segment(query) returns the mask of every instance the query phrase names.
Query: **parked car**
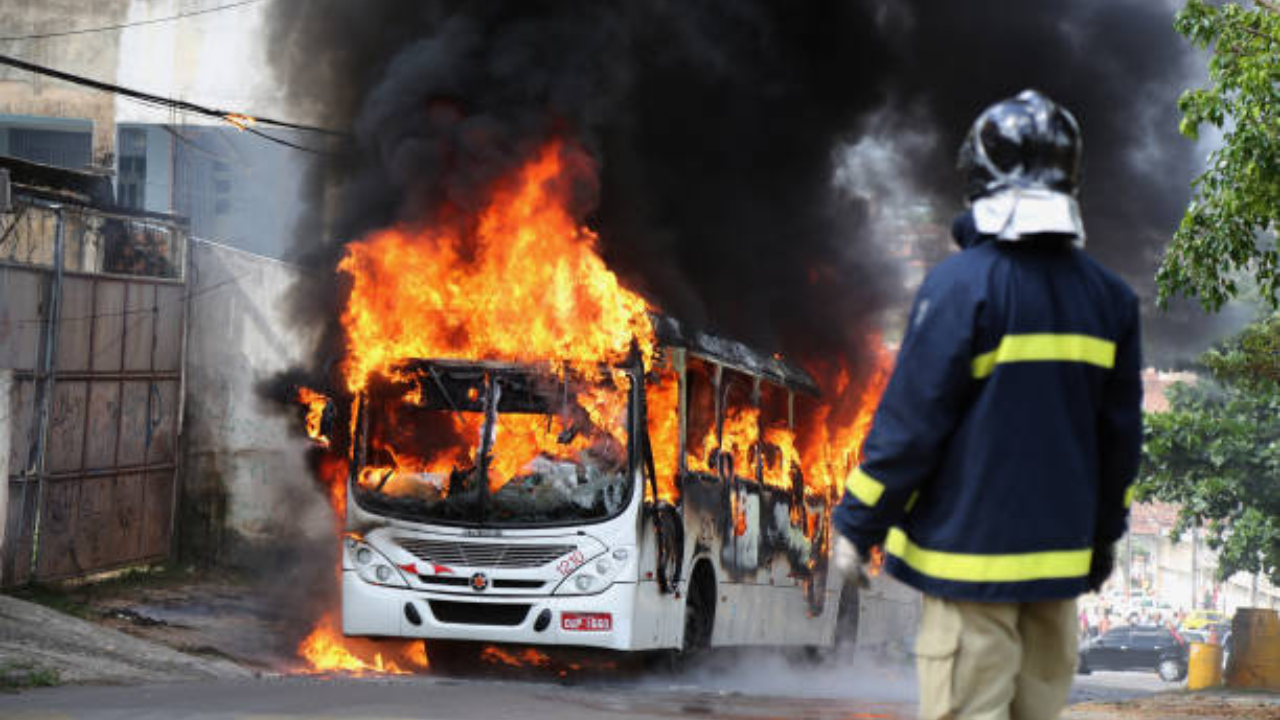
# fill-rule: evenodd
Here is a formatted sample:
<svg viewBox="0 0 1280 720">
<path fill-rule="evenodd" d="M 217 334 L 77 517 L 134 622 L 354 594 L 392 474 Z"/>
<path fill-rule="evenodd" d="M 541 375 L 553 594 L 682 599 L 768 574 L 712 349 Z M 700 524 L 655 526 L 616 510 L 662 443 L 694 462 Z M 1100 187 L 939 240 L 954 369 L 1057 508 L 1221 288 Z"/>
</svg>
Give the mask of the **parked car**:
<svg viewBox="0 0 1280 720">
<path fill-rule="evenodd" d="M 1181 630 L 1177 633 L 1188 643 L 1210 643 L 1210 636 L 1208 631 L 1203 629 L 1195 630 Z"/>
<path fill-rule="evenodd" d="M 1210 625 L 1224 624 L 1228 622 L 1228 618 L 1226 614 L 1215 610 L 1197 609 L 1192 611 L 1182 620 L 1181 628 L 1188 630 L 1198 630 Z"/>
<path fill-rule="evenodd" d="M 1085 642 L 1080 648 L 1078 670 L 1079 674 L 1088 674 L 1095 670 L 1154 670 L 1165 682 L 1174 682 L 1186 677 L 1188 662 L 1188 650 L 1185 641 L 1166 627 L 1151 625 L 1138 625 L 1113 628 L 1102 636 Z"/>
<path fill-rule="evenodd" d="M 1222 665 L 1225 672 L 1233 647 L 1231 640 L 1231 628 L 1229 624 L 1223 623 L 1214 623 L 1195 630 L 1181 630 L 1177 633 L 1187 644 L 1196 643 L 1216 644 L 1222 647 Z"/>
</svg>

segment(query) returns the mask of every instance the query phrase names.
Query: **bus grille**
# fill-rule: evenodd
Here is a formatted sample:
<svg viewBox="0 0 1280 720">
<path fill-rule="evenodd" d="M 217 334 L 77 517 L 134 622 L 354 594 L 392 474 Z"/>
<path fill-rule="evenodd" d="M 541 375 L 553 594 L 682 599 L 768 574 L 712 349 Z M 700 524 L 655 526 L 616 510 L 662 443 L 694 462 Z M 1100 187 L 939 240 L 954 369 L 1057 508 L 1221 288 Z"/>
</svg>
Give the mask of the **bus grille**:
<svg viewBox="0 0 1280 720">
<path fill-rule="evenodd" d="M 520 579 L 495 578 L 490 581 L 493 589 L 537 589 L 543 587 L 546 583 L 545 581 Z M 438 576 L 418 575 L 420 582 L 427 585 L 436 585 L 456 587 L 469 587 L 471 582 L 470 578 L 454 576 Z"/>
<path fill-rule="evenodd" d="M 459 624 L 507 626 L 517 626 L 524 622 L 531 604 L 503 604 L 459 602 L 439 600 L 430 600 L 429 603 L 433 616 L 442 623 Z"/>
<path fill-rule="evenodd" d="M 402 547 L 422 560 L 433 564 L 491 568 L 529 568 L 540 567 L 578 549 L 573 545 L 538 545 L 487 543 L 473 543 L 397 537 L 396 542 Z"/>
</svg>

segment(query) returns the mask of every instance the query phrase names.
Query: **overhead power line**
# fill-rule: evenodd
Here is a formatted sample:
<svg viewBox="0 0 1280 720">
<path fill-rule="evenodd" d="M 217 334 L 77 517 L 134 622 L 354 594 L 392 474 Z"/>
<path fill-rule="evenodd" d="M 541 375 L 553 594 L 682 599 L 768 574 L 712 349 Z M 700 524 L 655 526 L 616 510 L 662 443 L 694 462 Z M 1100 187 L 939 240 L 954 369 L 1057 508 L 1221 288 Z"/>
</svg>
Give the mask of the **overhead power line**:
<svg viewBox="0 0 1280 720">
<path fill-rule="evenodd" d="M 266 0 L 241 0 L 241 1 L 202 10 L 187 12 L 167 17 L 151 19 L 106 26 L 17 36 L 0 37 L 0 42 L 44 39 L 118 30 L 133 27 L 169 22 L 196 16 L 218 12 L 243 6 L 262 2 Z"/>
<path fill-rule="evenodd" d="M 18 69 L 101 91 L 116 94 L 126 98 L 158 107 L 191 113 L 224 121 L 240 129 L 276 143 L 301 150 L 323 154 L 324 151 L 305 147 L 264 133 L 251 126 L 262 125 L 318 133 L 339 137 L 346 137 L 347 133 L 317 126 L 296 123 L 234 111 L 214 108 L 183 100 L 165 97 L 34 64 L 11 56 L 0 55 L 0 64 Z"/>
</svg>

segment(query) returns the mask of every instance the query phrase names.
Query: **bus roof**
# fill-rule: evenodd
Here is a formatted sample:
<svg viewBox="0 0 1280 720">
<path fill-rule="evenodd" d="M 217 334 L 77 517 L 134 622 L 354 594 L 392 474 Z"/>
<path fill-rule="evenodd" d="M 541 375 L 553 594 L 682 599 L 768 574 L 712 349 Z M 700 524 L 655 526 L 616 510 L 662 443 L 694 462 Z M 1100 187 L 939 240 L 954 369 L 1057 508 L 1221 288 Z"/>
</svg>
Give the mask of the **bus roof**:
<svg viewBox="0 0 1280 720">
<path fill-rule="evenodd" d="M 771 355 L 753 348 L 741 342 L 693 329 L 669 316 L 653 314 L 651 317 L 659 344 L 664 347 L 683 349 L 696 356 L 753 376 L 757 376 L 795 391 L 815 396 L 820 395 L 820 388 L 812 376 L 800 366 L 786 360 L 780 355 Z M 471 369 L 518 373 L 530 371 L 533 366 L 523 363 L 488 360 L 468 360 L 453 358 L 420 358 L 405 361 L 405 367 L 415 371 L 428 373 L 431 367 L 448 368 L 456 372 Z"/>
<path fill-rule="evenodd" d="M 674 318 L 662 315 L 653 315 L 652 319 L 658 340 L 663 346 L 685 349 L 693 354 L 752 375 L 757 375 L 794 390 L 816 396 L 820 394 L 820 389 L 813 377 L 800 366 L 783 359 L 781 355 L 771 355 L 752 348 L 741 342 L 690 328 Z"/>
</svg>

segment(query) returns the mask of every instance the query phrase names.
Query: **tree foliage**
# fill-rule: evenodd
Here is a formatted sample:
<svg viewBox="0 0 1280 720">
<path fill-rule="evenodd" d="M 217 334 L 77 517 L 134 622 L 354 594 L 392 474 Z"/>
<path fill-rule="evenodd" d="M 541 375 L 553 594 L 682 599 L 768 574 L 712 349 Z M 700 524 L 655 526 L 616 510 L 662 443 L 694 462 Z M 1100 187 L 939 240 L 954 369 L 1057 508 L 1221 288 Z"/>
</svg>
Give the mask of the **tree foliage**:
<svg viewBox="0 0 1280 720">
<path fill-rule="evenodd" d="M 1212 5 L 1202 0 L 1189 0 L 1176 17 L 1174 28 L 1198 48 L 1211 50 L 1207 86 L 1185 91 L 1179 100 L 1181 133 L 1196 140 L 1204 125 L 1221 130 L 1224 144 L 1209 156 L 1207 170 L 1193 181 L 1193 196 L 1156 275 L 1162 304 L 1172 295 L 1196 296 L 1207 310 L 1216 310 L 1239 293 L 1239 277 L 1253 276 L 1262 295 L 1275 307 L 1280 286 L 1280 251 L 1276 243 L 1280 220 L 1280 0 L 1256 0 L 1248 7 L 1234 2 Z"/>
<path fill-rule="evenodd" d="M 1220 553 L 1219 576 L 1225 578 L 1238 571 L 1263 573 L 1280 585 L 1280 316 L 1251 325 L 1240 335 L 1202 357 L 1206 376 L 1194 384 L 1176 385 L 1169 391 L 1170 411 L 1148 415 L 1143 467 L 1139 482 L 1139 498 L 1151 497 L 1181 505 L 1178 530 L 1191 526 L 1206 527 L 1206 542 Z"/>
</svg>

